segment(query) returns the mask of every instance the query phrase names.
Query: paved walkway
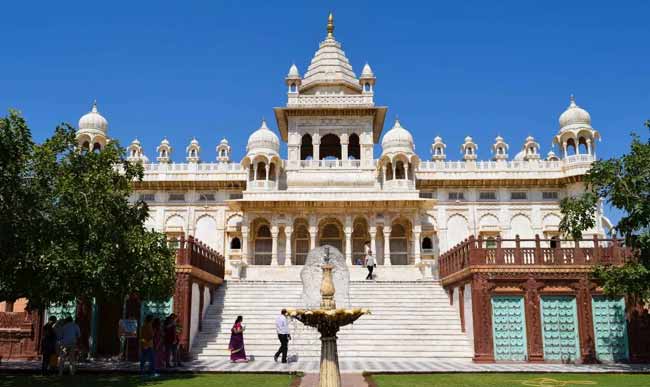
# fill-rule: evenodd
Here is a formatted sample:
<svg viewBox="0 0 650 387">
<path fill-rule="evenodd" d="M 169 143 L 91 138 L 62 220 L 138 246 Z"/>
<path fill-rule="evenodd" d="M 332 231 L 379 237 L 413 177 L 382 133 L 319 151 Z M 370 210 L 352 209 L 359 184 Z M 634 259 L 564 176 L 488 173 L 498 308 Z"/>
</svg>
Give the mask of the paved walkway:
<svg viewBox="0 0 650 387">
<path fill-rule="evenodd" d="M 636 372 L 650 373 L 650 364 L 616 364 L 582 365 L 514 363 L 480 364 L 459 361 L 423 360 L 418 361 L 398 359 L 392 361 L 369 359 L 340 359 L 341 373 L 359 373 L 363 372 L 384 373 L 424 373 L 447 372 L 532 372 L 613 373 Z M 319 360 L 309 358 L 286 364 L 276 363 L 271 359 L 257 359 L 248 363 L 231 363 L 226 359 L 201 362 L 197 361 L 186 363 L 185 367 L 172 369 L 176 372 L 243 372 L 247 373 L 268 372 L 288 373 L 293 372 L 317 373 L 319 369 Z M 79 364 L 79 369 L 97 372 L 110 372 L 114 371 L 129 372 L 137 372 L 140 366 L 136 363 L 128 362 L 94 361 Z M 40 361 L 5 361 L 0 364 L 0 371 L 40 371 Z"/>
<path fill-rule="evenodd" d="M 341 375 L 342 387 L 369 387 L 365 379 L 361 373 L 343 373 Z M 319 375 L 316 373 L 311 373 L 303 375 L 305 376 L 301 378 L 301 383 L 299 387 L 317 387 L 319 384 Z"/>
</svg>

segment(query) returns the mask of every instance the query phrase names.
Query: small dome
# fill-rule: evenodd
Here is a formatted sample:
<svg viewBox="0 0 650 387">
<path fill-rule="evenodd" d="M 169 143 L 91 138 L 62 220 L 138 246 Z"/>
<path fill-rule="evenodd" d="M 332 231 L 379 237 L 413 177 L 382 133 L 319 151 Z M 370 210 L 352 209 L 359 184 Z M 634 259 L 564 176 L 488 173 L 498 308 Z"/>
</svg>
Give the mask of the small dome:
<svg viewBox="0 0 650 387">
<path fill-rule="evenodd" d="M 440 136 L 436 136 L 434 139 L 435 144 L 436 143 L 440 143 L 442 142 L 442 138 Z"/>
<path fill-rule="evenodd" d="M 131 145 L 135 145 L 140 146 L 141 144 L 141 143 L 136 137 L 131 143 Z"/>
<path fill-rule="evenodd" d="M 199 142 L 198 141 L 195 137 L 191 140 L 190 145 L 199 145 Z"/>
<path fill-rule="evenodd" d="M 300 75 L 297 66 L 294 64 L 292 64 L 287 75 L 287 78 L 300 78 Z"/>
<path fill-rule="evenodd" d="M 374 74 L 369 64 L 367 62 L 362 69 L 361 78 L 374 78 Z"/>
<path fill-rule="evenodd" d="M 529 135 L 529 136 L 526 137 L 525 141 L 528 142 L 533 142 L 535 141 L 534 137 Z"/>
<path fill-rule="evenodd" d="M 225 138 L 223 138 L 220 142 L 220 144 L 227 145 L 229 144 L 228 140 Z"/>
<path fill-rule="evenodd" d="M 413 151 L 413 138 L 409 131 L 402 127 L 398 119 L 396 119 L 394 126 L 385 134 L 382 140 L 382 147 L 384 151 L 391 148 L 401 148 L 404 150 Z"/>
<path fill-rule="evenodd" d="M 160 145 L 170 145 L 170 143 L 166 137 L 161 141 Z"/>
<path fill-rule="evenodd" d="M 524 160 L 526 155 L 524 150 L 522 150 L 515 155 L 514 160 L 516 161 L 520 161 Z"/>
<path fill-rule="evenodd" d="M 247 148 L 248 152 L 258 149 L 268 149 L 275 152 L 275 153 L 279 152 L 280 143 L 277 135 L 268 128 L 265 120 L 262 120 L 262 123 L 259 129 L 252 133 L 248 139 Z"/>
<path fill-rule="evenodd" d="M 591 118 L 589 113 L 585 110 L 581 108 L 575 103 L 575 99 L 573 95 L 571 95 L 569 107 L 563 112 L 559 118 L 560 129 L 563 130 L 585 128 L 583 127 L 591 128 Z"/>
<path fill-rule="evenodd" d="M 547 154 L 547 160 L 552 160 L 557 159 L 557 157 L 554 151 L 552 150 L 550 150 Z"/>
<path fill-rule="evenodd" d="M 80 118 L 78 125 L 78 130 L 96 130 L 101 131 L 105 133 L 108 128 L 108 123 L 106 119 L 98 112 L 97 105 L 96 101 L 94 101 L 91 111 Z"/>
<path fill-rule="evenodd" d="M 503 142 L 504 140 L 505 139 L 501 136 L 499 135 L 495 138 L 495 142 Z"/>
</svg>

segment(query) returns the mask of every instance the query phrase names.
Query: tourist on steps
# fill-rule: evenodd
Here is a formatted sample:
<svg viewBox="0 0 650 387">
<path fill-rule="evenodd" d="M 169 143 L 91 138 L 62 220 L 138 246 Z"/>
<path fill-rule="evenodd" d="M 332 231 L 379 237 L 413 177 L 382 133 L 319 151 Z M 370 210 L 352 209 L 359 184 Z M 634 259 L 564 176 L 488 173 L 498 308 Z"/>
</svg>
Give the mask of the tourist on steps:
<svg viewBox="0 0 650 387">
<path fill-rule="evenodd" d="M 237 316 L 236 320 L 231 330 L 231 336 L 229 344 L 230 356 L 230 361 L 234 363 L 244 362 L 248 362 L 245 351 L 243 333 L 245 329 L 242 324 L 243 318 L 241 315 Z"/>
<path fill-rule="evenodd" d="M 373 271 L 376 266 L 375 258 L 374 257 L 371 250 L 368 250 L 366 255 L 365 262 L 365 266 L 366 266 L 368 270 L 368 274 L 366 278 L 366 280 L 372 280 L 373 278 Z"/>
<path fill-rule="evenodd" d="M 276 319 L 276 329 L 280 343 L 280 347 L 274 356 L 274 361 L 278 362 L 277 361 L 281 353 L 282 355 L 282 363 L 287 363 L 288 342 L 291 338 L 289 332 L 289 328 L 287 318 L 287 310 L 282 308 L 280 315 Z"/>
</svg>

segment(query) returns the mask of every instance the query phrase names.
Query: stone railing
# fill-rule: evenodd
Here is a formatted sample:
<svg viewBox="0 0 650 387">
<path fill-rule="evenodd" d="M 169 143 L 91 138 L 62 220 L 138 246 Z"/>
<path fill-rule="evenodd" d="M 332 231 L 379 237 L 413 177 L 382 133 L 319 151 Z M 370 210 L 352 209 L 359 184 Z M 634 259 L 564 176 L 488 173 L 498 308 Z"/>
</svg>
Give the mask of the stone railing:
<svg viewBox="0 0 650 387">
<path fill-rule="evenodd" d="M 440 275 L 442 279 L 474 266 L 494 266 L 498 267 L 519 266 L 534 266 L 538 265 L 551 266 L 592 265 L 621 265 L 632 258 L 632 250 L 622 245 L 622 241 L 617 239 L 600 239 L 594 235 L 594 239 L 576 241 L 541 239 L 536 235 L 535 239 L 504 239 L 498 238 L 489 241 L 479 238 L 472 236 L 455 246 L 450 250 L 441 255 L 439 261 Z"/>
<path fill-rule="evenodd" d="M 176 264 L 180 266 L 185 266 L 190 265 L 217 277 L 223 279 L 225 274 L 224 257 L 191 235 L 186 240 L 182 235 L 181 238 L 170 240 L 171 245 L 176 248 Z"/>
<path fill-rule="evenodd" d="M 303 168 L 359 168 L 361 165 L 361 160 L 300 160 L 300 167 Z"/>
<path fill-rule="evenodd" d="M 303 95 L 297 94 L 293 95 L 289 94 L 288 98 L 287 107 L 312 107 L 329 106 L 352 105 L 356 105 L 362 107 L 370 107 L 374 106 L 373 95 L 347 95 L 343 94 L 327 95 Z"/>
<path fill-rule="evenodd" d="M 522 161 L 518 160 L 506 161 L 451 161 L 422 161 L 418 168 L 418 171 L 455 171 L 472 169 L 482 171 L 488 170 L 501 171 L 508 171 L 519 170 L 523 171 L 536 170 L 553 170 L 560 171 L 564 164 L 578 161 L 585 162 L 581 158 L 580 160 L 552 161 L 542 160 Z M 590 155 L 590 161 L 593 161 Z M 589 156 L 587 155 L 579 155 L 582 156 Z"/>
</svg>

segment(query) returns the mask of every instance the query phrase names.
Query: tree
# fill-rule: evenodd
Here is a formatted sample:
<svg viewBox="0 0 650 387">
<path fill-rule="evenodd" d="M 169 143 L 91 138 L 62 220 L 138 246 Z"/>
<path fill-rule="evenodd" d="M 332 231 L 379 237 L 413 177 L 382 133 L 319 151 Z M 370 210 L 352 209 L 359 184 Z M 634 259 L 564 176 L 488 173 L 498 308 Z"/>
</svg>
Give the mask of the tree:
<svg viewBox="0 0 650 387">
<path fill-rule="evenodd" d="M 626 244 L 634 249 L 637 259 L 621 267 L 607 266 L 600 266 L 595 269 L 594 274 L 596 278 L 602 281 L 605 293 L 612 295 L 626 294 L 642 300 L 650 300 L 650 139 L 645 142 L 633 132 L 630 152 L 617 158 L 595 161 L 585 177 L 587 191 L 581 196 L 566 198 L 560 203 L 563 217 L 560 227 L 561 231 L 575 239 L 580 239 L 583 232 L 595 225 L 596 204 L 600 198 L 622 212 L 623 216 L 614 228 L 616 232 L 625 238 Z M 650 130 L 650 120 L 646 120 L 645 125 Z"/>
<path fill-rule="evenodd" d="M 55 134 L 41 145 L 31 145 L 30 160 L 13 169 L 23 169 L 14 180 L 25 185 L 25 190 L 35 198 L 29 204 L 37 200 L 37 214 L 27 220 L 36 222 L 22 228 L 11 226 L 10 231 L 21 240 L 37 240 L 21 249 L 14 247 L 9 258 L 16 267 L 28 267 L 29 270 L 2 272 L 1 282 L 12 286 L 0 286 L 1 296 L 26 297 L 36 306 L 65 302 L 78 298 L 119 301 L 133 292 L 146 299 L 166 299 L 173 293 L 175 278 L 174 254 L 167 245 L 164 235 L 145 229 L 144 223 L 148 216 L 148 206 L 142 201 L 131 202 L 132 184 L 144 177 L 141 164 L 126 162 L 124 149 L 112 140 L 99 152 L 80 150 L 76 145 L 75 130 L 65 123 L 56 128 Z M 19 123 L 24 121 L 11 115 L 7 118 Z M 15 213 L 21 210 L 9 204 L 10 210 Z M 30 150 L 29 141 L 25 140 L 25 148 Z M 22 131 L 29 133 L 25 125 Z"/>
</svg>

